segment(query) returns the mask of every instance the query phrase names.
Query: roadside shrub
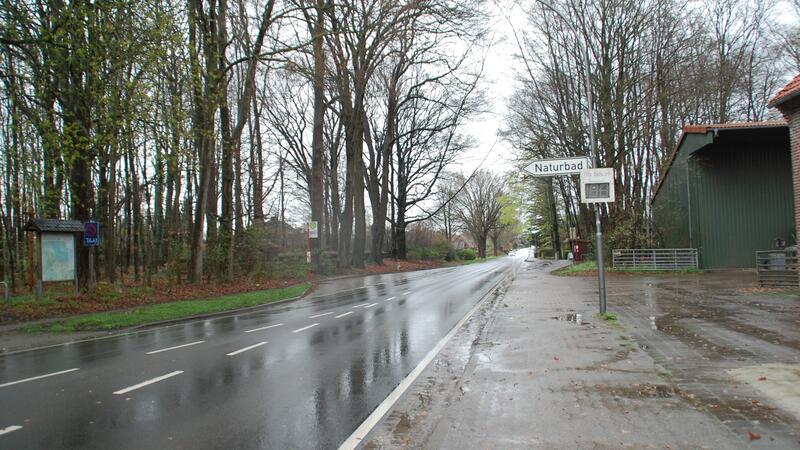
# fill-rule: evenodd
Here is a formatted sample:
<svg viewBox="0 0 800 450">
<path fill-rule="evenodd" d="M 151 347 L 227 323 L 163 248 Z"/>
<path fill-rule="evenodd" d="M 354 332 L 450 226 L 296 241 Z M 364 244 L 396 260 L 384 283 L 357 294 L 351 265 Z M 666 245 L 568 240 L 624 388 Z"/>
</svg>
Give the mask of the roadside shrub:
<svg viewBox="0 0 800 450">
<path fill-rule="evenodd" d="M 440 253 L 439 249 L 432 247 L 418 247 L 416 246 L 409 249 L 407 253 L 409 259 L 426 260 L 430 260 L 443 259 L 446 255 L 446 250 L 444 253 Z"/>
<path fill-rule="evenodd" d="M 475 249 L 467 248 L 460 250 L 457 253 L 457 255 L 458 259 L 463 260 L 475 260 L 477 257 L 477 253 Z"/>
</svg>

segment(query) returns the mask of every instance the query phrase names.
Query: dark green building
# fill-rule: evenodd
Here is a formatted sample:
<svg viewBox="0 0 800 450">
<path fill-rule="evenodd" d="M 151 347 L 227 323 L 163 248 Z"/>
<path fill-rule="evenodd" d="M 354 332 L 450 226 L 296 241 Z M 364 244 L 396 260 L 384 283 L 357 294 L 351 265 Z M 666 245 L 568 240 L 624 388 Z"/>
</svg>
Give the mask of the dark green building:
<svg viewBox="0 0 800 450">
<path fill-rule="evenodd" d="M 685 127 L 676 148 L 668 161 L 651 203 L 653 215 L 655 236 L 660 248 L 697 248 L 700 267 L 708 269 L 723 268 L 755 268 L 755 251 L 773 249 L 775 239 L 782 239 L 791 245 L 797 243 L 795 238 L 792 175 L 789 130 L 785 121 L 767 122 L 734 123 Z"/>
</svg>

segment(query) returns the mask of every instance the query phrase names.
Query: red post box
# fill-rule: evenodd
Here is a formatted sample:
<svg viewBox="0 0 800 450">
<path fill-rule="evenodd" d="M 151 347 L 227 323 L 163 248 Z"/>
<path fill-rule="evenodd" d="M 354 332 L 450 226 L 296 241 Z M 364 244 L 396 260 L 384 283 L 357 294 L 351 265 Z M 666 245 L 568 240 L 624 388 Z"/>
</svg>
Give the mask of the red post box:
<svg viewBox="0 0 800 450">
<path fill-rule="evenodd" d="M 576 239 L 572 239 L 572 248 L 573 258 L 574 262 L 583 262 L 585 257 L 589 252 L 589 247 L 590 241 L 586 240 Z"/>
</svg>

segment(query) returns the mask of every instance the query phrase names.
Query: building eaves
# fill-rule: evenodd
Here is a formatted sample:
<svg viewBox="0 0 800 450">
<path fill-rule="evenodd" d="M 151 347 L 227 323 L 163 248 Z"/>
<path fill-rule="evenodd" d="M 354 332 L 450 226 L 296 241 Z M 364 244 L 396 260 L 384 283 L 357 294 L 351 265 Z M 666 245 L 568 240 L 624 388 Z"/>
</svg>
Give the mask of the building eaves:
<svg viewBox="0 0 800 450">
<path fill-rule="evenodd" d="M 800 95 L 800 74 L 798 74 L 773 97 L 768 103 L 768 107 L 776 107 Z"/>
</svg>

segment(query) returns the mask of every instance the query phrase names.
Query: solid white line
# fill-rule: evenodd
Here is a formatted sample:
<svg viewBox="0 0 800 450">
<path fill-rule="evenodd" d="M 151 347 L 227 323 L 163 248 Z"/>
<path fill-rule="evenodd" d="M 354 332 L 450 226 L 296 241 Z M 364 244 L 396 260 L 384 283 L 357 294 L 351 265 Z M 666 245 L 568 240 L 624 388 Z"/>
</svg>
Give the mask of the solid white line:
<svg viewBox="0 0 800 450">
<path fill-rule="evenodd" d="M 393 296 L 388 298 L 384 301 L 388 302 L 393 300 L 397 297 Z"/>
<path fill-rule="evenodd" d="M 155 354 L 171 350 L 199 344 L 206 342 L 202 340 L 199 341 L 197 341 L 181 345 L 171 347 L 157 350 L 148 352 L 146 354 L 150 355 L 151 354 Z"/>
<path fill-rule="evenodd" d="M 335 313 L 333 312 L 329 312 L 325 313 L 309 316 L 309 318 L 316 318 L 329 315 Z"/>
<path fill-rule="evenodd" d="M 314 324 L 292 331 L 293 333 L 297 333 L 314 327 L 320 324 L 318 323 L 314 323 Z"/>
<path fill-rule="evenodd" d="M 12 425 L 0 430 L 0 435 L 2 435 L 18 430 L 22 428 L 22 426 L 16 425 Z"/>
<path fill-rule="evenodd" d="M 117 391 L 113 392 L 113 394 L 118 395 L 124 394 L 143 387 L 169 378 L 183 373 L 183 371 L 175 371 L 170 373 L 157 377 Z"/>
<path fill-rule="evenodd" d="M 1 388 L 17 384 L 49 377 L 71 372 L 79 370 L 79 368 L 74 368 L 65 370 L 48 374 L 33 377 L 19 380 L 2 384 L 0 384 L 0 388 Z"/>
<path fill-rule="evenodd" d="M 445 346 L 448 342 L 464 324 L 482 305 L 489 295 L 486 295 L 437 343 L 435 347 L 428 352 L 424 358 L 414 369 L 386 398 L 348 438 L 341 445 L 338 450 L 350 450 L 355 449 L 374 427 L 378 424 L 405 392 L 414 382 L 430 363 Z M 493 287 L 489 292 L 494 291 Z"/>
<path fill-rule="evenodd" d="M 285 325 L 283 323 L 279 323 L 277 324 L 271 325 L 257 328 L 249 330 L 246 330 L 243 332 L 248 333 L 258 331 L 259 331 L 272 328 L 281 326 Z"/>
<path fill-rule="evenodd" d="M 370 308 L 374 306 L 378 305 L 378 303 L 374 303 L 370 304 L 364 307 L 364 309 Z"/>
<path fill-rule="evenodd" d="M 267 341 L 263 341 L 261 342 L 244 348 L 225 354 L 228 356 L 234 356 L 241 353 L 258 347 L 264 345 L 268 343 Z"/>
<path fill-rule="evenodd" d="M 353 312 L 348 312 L 341 314 L 334 317 L 338 319 L 339 318 L 344 317 L 348 315 L 353 314 Z"/>
<path fill-rule="evenodd" d="M 368 302 L 366 303 L 364 303 L 357 305 L 352 306 L 352 308 L 355 308 L 362 307 L 369 304 Z"/>
<path fill-rule="evenodd" d="M 407 291 L 402 294 L 404 295 L 408 295 L 412 293 L 411 291 Z"/>
</svg>

